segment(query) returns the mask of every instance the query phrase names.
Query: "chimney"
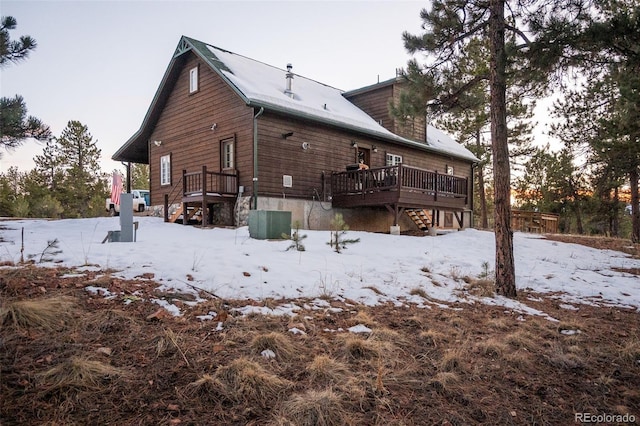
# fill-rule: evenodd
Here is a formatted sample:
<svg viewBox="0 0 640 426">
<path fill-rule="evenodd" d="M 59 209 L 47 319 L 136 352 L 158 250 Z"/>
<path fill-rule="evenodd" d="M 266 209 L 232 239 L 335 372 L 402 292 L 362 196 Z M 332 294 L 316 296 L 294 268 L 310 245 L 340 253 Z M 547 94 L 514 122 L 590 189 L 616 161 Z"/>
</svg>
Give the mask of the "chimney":
<svg viewBox="0 0 640 426">
<path fill-rule="evenodd" d="M 293 99 L 294 95 L 292 91 L 292 82 L 294 75 L 291 71 L 292 67 L 292 63 L 288 63 L 286 67 L 287 68 L 286 79 L 286 88 L 284 93 Z"/>
</svg>

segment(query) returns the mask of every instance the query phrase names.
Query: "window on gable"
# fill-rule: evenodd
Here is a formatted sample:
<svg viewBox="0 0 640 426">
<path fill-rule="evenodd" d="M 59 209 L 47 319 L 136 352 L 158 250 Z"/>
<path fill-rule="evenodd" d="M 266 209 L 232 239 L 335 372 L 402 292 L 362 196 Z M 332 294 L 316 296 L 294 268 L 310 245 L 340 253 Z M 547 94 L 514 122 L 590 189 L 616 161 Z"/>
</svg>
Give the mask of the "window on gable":
<svg viewBox="0 0 640 426">
<path fill-rule="evenodd" d="M 197 66 L 193 68 L 192 68 L 189 73 L 189 92 L 192 93 L 197 92 L 198 90 L 199 83 L 198 78 L 198 68 Z"/>
<path fill-rule="evenodd" d="M 160 185 L 171 185 L 171 155 L 165 155 L 160 158 Z"/>
<path fill-rule="evenodd" d="M 394 166 L 402 163 L 402 156 L 393 154 L 386 153 L 386 165 L 389 166 Z"/>
<path fill-rule="evenodd" d="M 230 137 L 232 138 L 225 139 L 221 141 L 221 167 L 224 171 L 224 169 L 234 169 L 235 164 L 234 166 L 235 137 Z"/>
</svg>

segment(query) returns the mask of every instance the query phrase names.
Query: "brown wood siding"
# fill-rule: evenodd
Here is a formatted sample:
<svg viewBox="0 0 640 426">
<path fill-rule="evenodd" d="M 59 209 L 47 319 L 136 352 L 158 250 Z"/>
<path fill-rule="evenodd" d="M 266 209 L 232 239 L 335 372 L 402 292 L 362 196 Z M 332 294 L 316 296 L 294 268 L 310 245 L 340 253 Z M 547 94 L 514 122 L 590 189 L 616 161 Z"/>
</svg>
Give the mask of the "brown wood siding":
<svg viewBox="0 0 640 426">
<path fill-rule="evenodd" d="M 389 112 L 389 103 L 393 101 L 394 105 L 398 104 L 403 85 L 400 81 L 399 83 L 390 84 L 373 87 L 369 90 L 349 96 L 348 99 L 372 117 L 390 131 L 405 138 L 423 142 L 425 141 L 425 125 L 426 121 L 424 117 L 418 117 L 403 124 L 391 116 Z"/>
<path fill-rule="evenodd" d="M 389 113 L 389 103 L 393 98 L 393 86 L 389 85 L 377 89 L 351 96 L 347 99 L 364 111 L 378 122 L 384 127 L 390 131 L 394 132 L 394 122 Z"/>
<path fill-rule="evenodd" d="M 172 192 L 170 202 L 180 202 L 182 170 L 193 171 L 201 170 L 204 164 L 211 171 L 220 171 L 220 140 L 230 137 L 236 136 L 235 157 L 236 169 L 245 173 L 240 172 L 240 184 L 250 189 L 252 176 L 246 172 L 252 170 L 253 140 L 252 121 L 253 109 L 248 107 L 236 93 L 216 74 L 193 55 L 188 58 L 177 79 L 150 138 L 150 160 L 151 205 L 162 205 L 165 193 Z M 171 153 L 171 186 L 160 186 L 160 157 Z M 199 91 L 189 94 L 189 71 L 199 64 Z M 161 147 L 157 147 L 151 142 L 155 140 L 162 141 Z M 213 123 L 217 124 L 215 131 L 211 130 Z"/>
<path fill-rule="evenodd" d="M 408 120 L 404 123 L 399 120 L 393 120 L 393 126 L 392 132 L 401 136 L 414 140 L 424 142 L 426 141 L 426 137 L 425 133 L 426 127 L 426 117 L 415 117 L 415 118 Z M 393 102 L 395 106 L 399 104 L 401 94 L 404 90 L 402 84 L 393 84 Z"/>
<path fill-rule="evenodd" d="M 351 141 L 356 141 L 358 146 L 371 149 L 374 145 L 378 152 L 371 152 L 370 168 L 386 166 L 386 152 L 403 156 L 403 164 L 446 174 L 446 166 L 454 167 L 454 175 L 470 179 L 472 171 L 471 164 L 464 161 L 370 138 L 365 138 L 350 132 L 324 125 L 297 120 L 266 112 L 259 120 L 259 147 L 258 151 L 259 165 L 259 194 L 278 197 L 310 198 L 317 193 L 323 198 L 329 194 L 328 180 L 332 171 L 344 171 L 347 165 L 355 163 L 357 151 L 351 147 Z M 283 188 L 283 175 L 292 175 L 293 187 Z M 327 179 L 326 193 L 322 194 L 322 175 L 324 171 Z M 301 147 L 304 141 L 310 145 L 307 151 Z M 285 139 L 282 135 L 293 131 L 293 135 Z"/>
</svg>

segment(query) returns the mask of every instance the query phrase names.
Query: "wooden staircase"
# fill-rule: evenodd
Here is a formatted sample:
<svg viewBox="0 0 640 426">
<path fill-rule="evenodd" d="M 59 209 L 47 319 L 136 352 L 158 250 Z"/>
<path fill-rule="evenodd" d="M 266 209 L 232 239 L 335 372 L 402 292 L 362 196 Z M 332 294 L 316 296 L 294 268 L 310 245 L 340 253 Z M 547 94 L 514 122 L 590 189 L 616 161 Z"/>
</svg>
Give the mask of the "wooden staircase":
<svg viewBox="0 0 640 426">
<path fill-rule="evenodd" d="M 181 205 L 169 218 L 169 222 L 174 223 L 182 217 L 182 221 L 183 223 L 187 222 L 192 219 L 196 220 L 197 222 L 202 223 L 202 208 L 198 207 L 187 207 L 186 219 L 183 213 L 183 208 Z"/>
<path fill-rule="evenodd" d="M 432 218 L 430 213 L 423 209 L 408 209 L 404 212 L 412 219 L 412 221 L 416 224 L 420 230 L 427 231 L 432 224 Z"/>
</svg>

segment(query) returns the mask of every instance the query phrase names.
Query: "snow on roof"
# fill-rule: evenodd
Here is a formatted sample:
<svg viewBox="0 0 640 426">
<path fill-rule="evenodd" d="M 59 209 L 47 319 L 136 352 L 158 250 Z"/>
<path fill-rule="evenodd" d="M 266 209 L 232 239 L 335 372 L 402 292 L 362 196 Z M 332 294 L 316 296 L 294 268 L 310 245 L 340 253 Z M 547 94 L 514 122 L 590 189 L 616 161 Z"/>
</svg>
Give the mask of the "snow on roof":
<svg viewBox="0 0 640 426">
<path fill-rule="evenodd" d="M 443 132 L 431 126 L 428 127 L 427 143 L 422 143 L 401 137 L 384 128 L 370 116 L 344 97 L 343 91 L 302 76 L 294 74 L 292 84 L 292 97 L 285 93 L 287 71 L 216 47 L 203 43 L 215 58 L 209 62 L 222 75 L 252 104 L 344 127 L 371 135 L 420 148 L 429 149 L 473 161 L 479 161 L 472 153 Z"/>
</svg>

